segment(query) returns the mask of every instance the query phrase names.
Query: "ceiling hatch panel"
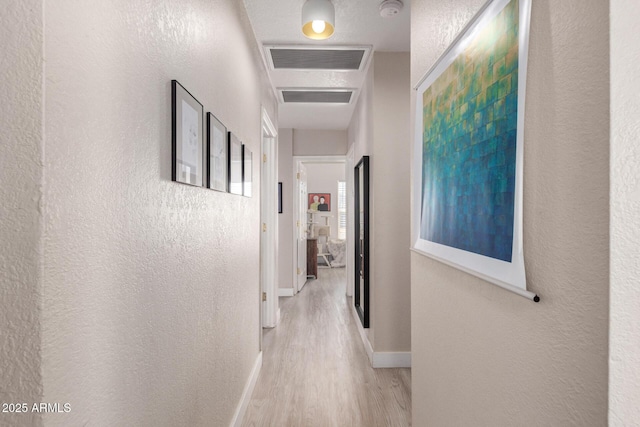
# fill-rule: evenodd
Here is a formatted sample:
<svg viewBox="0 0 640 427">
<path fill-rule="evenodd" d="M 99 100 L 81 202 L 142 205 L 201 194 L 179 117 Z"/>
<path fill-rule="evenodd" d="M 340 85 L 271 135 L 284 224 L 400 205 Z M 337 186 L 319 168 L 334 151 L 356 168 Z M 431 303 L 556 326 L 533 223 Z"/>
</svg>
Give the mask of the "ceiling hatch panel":
<svg viewBox="0 0 640 427">
<path fill-rule="evenodd" d="M 371 48 L 369 47 L 328 47 L 318 48 L 307 46 L 265 46 L 266 56 L 272 70 L 328 70 L 351 71 L 360 71 L 364 70 Z"/>
<path fill-rule="evenodd" d="M 353 100 L 354 90 L 340 90 L 330 89 L 326 90 L 320 89 L 278 89 L 282 103 L 311 103 L 334 104 L 350 104 Z"/>
</svg>

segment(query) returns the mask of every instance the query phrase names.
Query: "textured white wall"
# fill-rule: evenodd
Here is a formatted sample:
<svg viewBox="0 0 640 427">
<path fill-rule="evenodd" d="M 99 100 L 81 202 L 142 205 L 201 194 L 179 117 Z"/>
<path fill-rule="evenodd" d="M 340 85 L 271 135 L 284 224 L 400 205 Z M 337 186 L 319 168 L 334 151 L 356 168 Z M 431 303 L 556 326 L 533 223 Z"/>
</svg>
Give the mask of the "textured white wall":
<svg viewBox="0 0 640 427">
<path fill-rule="evenodd" d="M 372 155 L 373 127 L 373 72 L 374 68 L 372 64 L 375 60 L 375 55 L 370 62 L 362 89 L 359 96 L 350 124 L 347 131 L 349 144 L 353 146 L 354 152 L 354 165 L 358 163 L 364 155 Z"/>
<path fill-rule="evenodd" d="M 45 9 L 46 99 L 45 273 L 42 351 L 45 401 L 71 403 L 71 413 L 46 415 L 47 426 L 97 425 L 126 426 L 229 425 L 259 350 L 259 161 L 253 162 L 254 198 L 246 198 L 170 182 L 171 147 L 171 79 L 177 79 L 253 151 L 255 160 L 260 154 L 262 102 L 273 120 L 278 117 L 255 42 L 242 3 L 231 0 L 145 1 L 118 1 L 104 2 L 54 2 Z"/>
<path fill-rule="evenodd" d="M 294 192 L 293 171 L 293 151 L 292 142 L 293 129 L 279 129 L 278 134 L 278 180 L 283 183 L 283 213 L 278 215 L 278 264 L 279 262 L 278 272 L 279 288 L 293 288 L 293 270 L 294 266 L 293 259 L 293 196 Z"/>
<path fill-rule="evenodd" d="M 293 129 L 293 156 L 314 156 L 337 155 L 345 155 L 347 151 L 347 131 L 343 130 L 323 130 Z"/>
<path fill-rule="evenodd" d="M 640 288 L 637 281 L 640 276 L 640 184 L 638 172 L 640 168 L 640 87 L 640 45 L 634 41 L 637 37 L 637 18 L 640 14 L 640 3 L 633 0 L 611 1 L 611 206 L 611 259 L 610 344 L 609 367 L 610 372 L 609 395 L 609 425 L 614 426 L 627 426 L 640 422 Z"/>
<path fill-rule="evenodd" d="M 371 252 L 370 289 L 371 321 L 367 336 L 375 352 L 392 352 L 409 351 L 411 347 L 410 324 L 410 267 L 409 263 L 410 211 L 409 177 L 410 127 L 409 120 L 410 114 L 409 53 L 376 52 L 368 70 L 366 80 L 348 130 L 348 140 L 353 143 L 355 164 L 365 155 L 370 156 L 370 185 L 371 197 L 370 244 Z"/>
<path fill-rule="evenodd" d="M 349 144 L 349 149 L 353 148 L 354 160 L 354 166 L 358 164 L 364 155 L 372 157 L 373 151 L 373 67 L 374 57 L 370 62 L 362 89 L 359 96 L 352 118 L 347 131 Z M 370 327 L 365 329 L 366 337 L 373 348 L 375 341 L 375 320 L 370 314 Z M 347 262 L 356 266 L 354 249 L 356 242 L 352 236 L 352 241 L 348 255 Z M 375 293 L 370 279 L 370 310 Z M 370 249 L 374 239 L 373 230 L 370 229 Z M 353 286 L 357 285 L 357 281 L 355 280 L 350 282 Z M 355 203 L 351 206 L 355 210 Z M 351 274 L 355 274 L 355 271 L 351 270 Z M 370 194 L 370 203 L 373 196 Z M 353 215 L 353 211 L 350 211 L 350 215 Z M 355 292 L 351 290 L 351 296 Z M 352 196 L 355 198 L 355 191 Z"/>
<path fill-rule="evenodd" d="M 485 426 L 508 425 L 607 425 L 607 407 L 609 215 L 609 37 L 609 2 L 572 0 L 562 1 L 539 0 L 533 2 L 526 104 L 524 178 L 524 249 L 529 289 L 541 294 L 541 302 L 537 304 L 467 274 L 417 254 L 412 254 L 412 381 L 414 425 L 464 425 Z M 485 0 L 412 0 L 412 84 L 416 84 Z"/>
<path fill-rule="evenodd" d="M 0 336 L 0 403 L 28 403 L 29 414 L 0 412 L 0 426 L 41 425 L 40 416 L 30 412 L 32 403 L 41 401 L 42 389 L 40 347 L 41 327 L 39 309 L 42 281 L 41 221 L 42 217 L 42 180 L 43 130 L 42 74 L 43 52 L 42 16 L 43 6 L 41 0 L 3 2 L 0 12 L 0 106 Z"/>
<path fill-rule="evenodd" d="M 373 151 L 371 159 L 371 235 L 371 282 L 374 289 L 371 313 L 375 334 L 374 352 L 411 351 L 410 245 L 410 171 L 409 167 L 411 139 L 410 126 L 410 53 L 375 52 L 373 64 Z"/>
<path fill-rule="evenodd" d="M 354 166 L 358 164 L 364 155 L 372 157 L 373 151 L 373 111 L 374 69 L 373 64 L 375 60 L 375 55 L 370 62 L 362 89 L 359 96 L 352 118 L 347 131 L 350 148 L 353 148 L 354 158 Z M 366 336 L 373 349 L 375 342 L 375 318 L 370 315 L 370 327 L 365 330 Z M 355 266 L 355 253 L 350 249 L 347 262 Z M 375 295 L 375 291 L 370 280 L 370 310 Z M 373 241 L 375 240 L 374 230 L 370 230 L 370 258 L 372 255 L 371 250 Z M 374 196 L 370 194 L 370 205 Z M 350 272 L 355 275 L 355 270 Z M 352 245 L 357 244 L 353 240 Z M 371 180 L 370 182 L 370 193 L 371 191 Z M 354 286 L 358 283 L 356 280 Z M 372 272 L 370 269 L 370 277 Z"/>
</svg>

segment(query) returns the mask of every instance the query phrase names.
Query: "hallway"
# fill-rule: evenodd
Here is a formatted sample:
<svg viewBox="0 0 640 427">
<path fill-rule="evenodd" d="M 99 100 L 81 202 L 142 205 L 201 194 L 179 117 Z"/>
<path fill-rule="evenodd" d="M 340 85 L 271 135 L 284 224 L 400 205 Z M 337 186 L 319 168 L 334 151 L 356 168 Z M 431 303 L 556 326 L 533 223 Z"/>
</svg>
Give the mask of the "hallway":
<svg viewBox="0 0 640 427">
<path fill-rule="evenodd" d="M 404 426 L 411 426 L 411 369 L 373 369 L 370 365 L 349 306 L 352 300 L 345 297 L 345 269 L 320 269 L 318 280 L 310 280 L 296 297 L 280 298 L 281 322 L 275 329 L 264 329 L 263 354 L 263 366 L 244 420 L 244 426 Z"/>
<path fill-rule="evenodd" d="M 135 427 L 346 426 L 640 426 L 640 44 L 637 40 L 640 1 L 522 0 L 286 0 L 80 1 L 8 0 L 0 12 L 0 98 L 0 359 L 0 427 L 131 426 Z M 279 299 L 306 277 L 304 233 L 309 231 L 309 193 L 331 194 L 326 212 L 339 222 L 329 237 L 347 235 L 347 268 L 368 267 L 372 343 L 362 344 L 360 325 L 345 294 L 345 270 L 324 270 L 296 296 Z M 484 274 L 415 247 L 417 243 L 475 258 L 480 266 L 501 268 L 524 263 L 526 288 L 541 297 L 538 303 L 491 283 Z M 368 192 L 369 260 L 357 260 L 355 165 L 369 157 Z M 335 32 L 328 40 L 309 39 L 300 28 L 306 2 L 332 6 Z M 345 176 L 305 191 L 295 166 L 312 160 L 326 165 L 345 160 Z M 508 7 L 507 21 L 490 30 L 483 13 Z M 503 260 L 460 248 L 472 243 L 491 253 L 499 245 Z M 397 16 L 382 16 L 380 6 L 403 3 Z M 279 326 L 262 331 L 261 324 L 273 324 L 280 300 Z M 379 365 L 411 368 L 371 369 L 369 355 Z"/>
</svg>

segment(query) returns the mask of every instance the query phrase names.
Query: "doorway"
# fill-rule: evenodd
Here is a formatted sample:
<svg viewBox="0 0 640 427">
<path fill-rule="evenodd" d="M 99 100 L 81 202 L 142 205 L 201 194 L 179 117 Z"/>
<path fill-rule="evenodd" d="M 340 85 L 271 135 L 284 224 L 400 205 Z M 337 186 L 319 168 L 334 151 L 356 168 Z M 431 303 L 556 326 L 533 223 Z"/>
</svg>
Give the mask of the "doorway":
<svg viewBox="0 0 640 427">
<path fill-rule="evenodd" d="M 293 257 L 295 294 L 300 292 L 311 276 L 316 276 L 318 269 L 331 268 L 336 260 L 330 253 L 330 249 L 335 250 L 335 246 L 328 243 L 342 240 L 344 247 L 340 249 L 347 255 L 350 248 L 347 244 L 349 215 L 347 202 L 350 191 L 348 177 L 351 173 L 348 169 L 347 156 L 293 156 L 294 181 L 296 186 L 294 205 L 293 230 L 294 240 Z M 341 266 L 350 265 L 345 256 Z M 345 294 L 349 294 L 348 290 L 349 286 L 345 282 Z"/>
</svg>

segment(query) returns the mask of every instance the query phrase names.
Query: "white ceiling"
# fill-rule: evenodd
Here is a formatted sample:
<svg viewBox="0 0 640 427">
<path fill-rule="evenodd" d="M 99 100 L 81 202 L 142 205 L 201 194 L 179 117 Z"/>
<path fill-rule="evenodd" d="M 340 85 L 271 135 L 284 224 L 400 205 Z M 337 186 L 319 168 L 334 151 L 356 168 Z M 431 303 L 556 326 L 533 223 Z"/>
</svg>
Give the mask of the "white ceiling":
<svg viewBox="0 0 640 427">
<path fill-rule="evenodd" d="M 243 0 L 259 45 L 303 45 L 327 48 L 338 46 L 372 46 L 372 51 L 410 51 L 410 0 L 403 1 L 404 7 L 400 13 L 390 18 L 382 18 L 379 13 L 379 6 L 382 0 L 331 0 L 335 7 L 335 33 L 330 39 L 322 41 L 314 41 L 306 38 L 301 31 L 301 10 L 305 0 Z M 349 104 L 279 104 L 278 122 L 280 128 L 314 129 L 346 129 L 351 119 L 367 69 L 360 71 L 344 71 L 274 70 L 268 67 L 271 82 L 274 88 L 304 88 L 359 89 L 354 95 L 354 100 Z M 266 50 L 262 49 L 263 57 Z"/>
</svg>

